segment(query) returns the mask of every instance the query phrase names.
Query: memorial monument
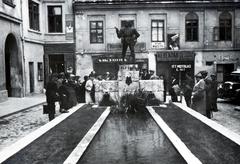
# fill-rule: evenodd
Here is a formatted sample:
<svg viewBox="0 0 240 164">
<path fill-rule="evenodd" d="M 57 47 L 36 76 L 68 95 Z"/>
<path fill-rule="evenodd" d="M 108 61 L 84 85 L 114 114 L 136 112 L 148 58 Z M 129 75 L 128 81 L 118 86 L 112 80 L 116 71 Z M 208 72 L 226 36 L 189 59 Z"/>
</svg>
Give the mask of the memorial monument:
<svg viewBox="0 0 240 164">
<path fill-rule="evenodd" d="M 121 98 L 127 95 L 128 96 L 133 97 L 137 97 L 139 92 L 143 92 L 147 94 L 154 94 L 154 95 L 158 100 L 163 101 L 163 93 L 164 89 L 163 84 L 163 80 L 141 80 L 140 81 L 138 64 L 135 63 L 135 54 L 134 47 L 137 41 L 137 39 L 140 35 L 135 28 L 133 28 L 130 22 L 126 22 L 126 23 L 123 28 L 119 30 L 119 29 L 115 27 L 118 39 L 119 38 L 121 38 L 122 48 L 122 61 L 125 61 L 126 52 L 128 47 L 130 48 L 130 53 L 132 60 L 130 60 L 130 62 L 123 64 L 119 65 L 118 76 L 117 80 L 112 80 L 100 81 L 96 84 L 95 85 L 96 91 L 95 96 L 96 94 L 96 101 L 99 102 L 102 100 L 104 94 L 106 94 L 111 97 L 111 99 L 115 101 L 116 102 L 121 103 Z"/>
<path fill-rule="evenodd" d="M 130 50 L 133 64 L 134 62 L 135 64 L 135 54 L 134 47 L 137 41 L 137 39 L 140 35 L 135 28 L 133 28 L 130 22 L 126 22 L 123 29 L 122 27 L 120 30 L 116 27 L 115 27 L 118 39 L 119 38 L 121 38 L 122 48 L 122 58 L 124 62 L 124 60 L 126 55 L 127 49 L 129 46 Z"/>
</svg>

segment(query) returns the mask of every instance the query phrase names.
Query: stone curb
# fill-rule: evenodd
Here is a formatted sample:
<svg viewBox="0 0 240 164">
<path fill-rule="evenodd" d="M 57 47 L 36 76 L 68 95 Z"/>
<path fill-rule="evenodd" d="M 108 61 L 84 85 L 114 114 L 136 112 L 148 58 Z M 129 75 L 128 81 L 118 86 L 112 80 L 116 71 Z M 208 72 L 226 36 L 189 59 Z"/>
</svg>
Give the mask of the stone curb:
<svg viewBox="0 0 240 164">
<path fill-rule="evenodd" d="M 0 119 L 2 119 L 9 116 L 19 113 L 28 109 L 30 109 L 41 105 L 46 104 L 46 101 L 44 101 L 39 103 L 26 107 L 21 109 L 13 112 L 11 113 L 5 114 L 7 115 L 0 116 Z"/>
</svg>

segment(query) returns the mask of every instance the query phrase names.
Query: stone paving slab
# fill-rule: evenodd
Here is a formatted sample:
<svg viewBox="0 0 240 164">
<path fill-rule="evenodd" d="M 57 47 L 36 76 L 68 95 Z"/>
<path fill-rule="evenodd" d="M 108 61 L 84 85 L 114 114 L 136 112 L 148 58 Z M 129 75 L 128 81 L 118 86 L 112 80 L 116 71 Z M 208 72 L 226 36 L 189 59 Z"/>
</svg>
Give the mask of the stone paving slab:
<svg viewBox="0 0 240 164">
<path fill-rule="evenodd" d="M 8 116 L 17 112 L 34 107 L 35 106 L 42 104 L 46 102 L 46 98 L 44 94 L 37 94 L 32 96 L 20 98 L 14 97 L 9 97 L 7 101 L 3 102 L 0 103 L 0 118 L 3 117 Z"/>
</svg>

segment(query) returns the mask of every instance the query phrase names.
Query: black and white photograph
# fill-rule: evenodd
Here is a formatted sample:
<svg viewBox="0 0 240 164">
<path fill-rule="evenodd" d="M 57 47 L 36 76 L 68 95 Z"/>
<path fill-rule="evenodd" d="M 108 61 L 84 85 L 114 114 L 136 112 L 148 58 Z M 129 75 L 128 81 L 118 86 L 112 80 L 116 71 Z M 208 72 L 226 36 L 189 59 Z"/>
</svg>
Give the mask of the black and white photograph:
<svg viewBox="0 0 240 164">
<path fill-rule="evenodd" d="M 0 0 L 0 164 L 240 164 L 240 0 Z"/>
</svg>

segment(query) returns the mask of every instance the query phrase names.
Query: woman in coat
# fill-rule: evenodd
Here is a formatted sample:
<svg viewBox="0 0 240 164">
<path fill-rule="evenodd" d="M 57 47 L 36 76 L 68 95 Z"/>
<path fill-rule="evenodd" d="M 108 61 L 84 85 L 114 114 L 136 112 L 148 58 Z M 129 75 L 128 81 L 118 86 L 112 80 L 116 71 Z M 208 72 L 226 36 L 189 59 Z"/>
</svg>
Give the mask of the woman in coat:
<svg viewBox="0 0 240 164">
<path fill-rule="evenodd" d="M 205 79 L 207 75 L 207 72 L 204 71 L 204 72 L 199 73 L 195 76 L 197 81 L 198 82 L 194 85 L 191 100 L 192 98 L 192 101 L 191 108 L 195 110 L 201 114 L 204 115 L 206 115 L 206 86 Z"/>
</svg>

